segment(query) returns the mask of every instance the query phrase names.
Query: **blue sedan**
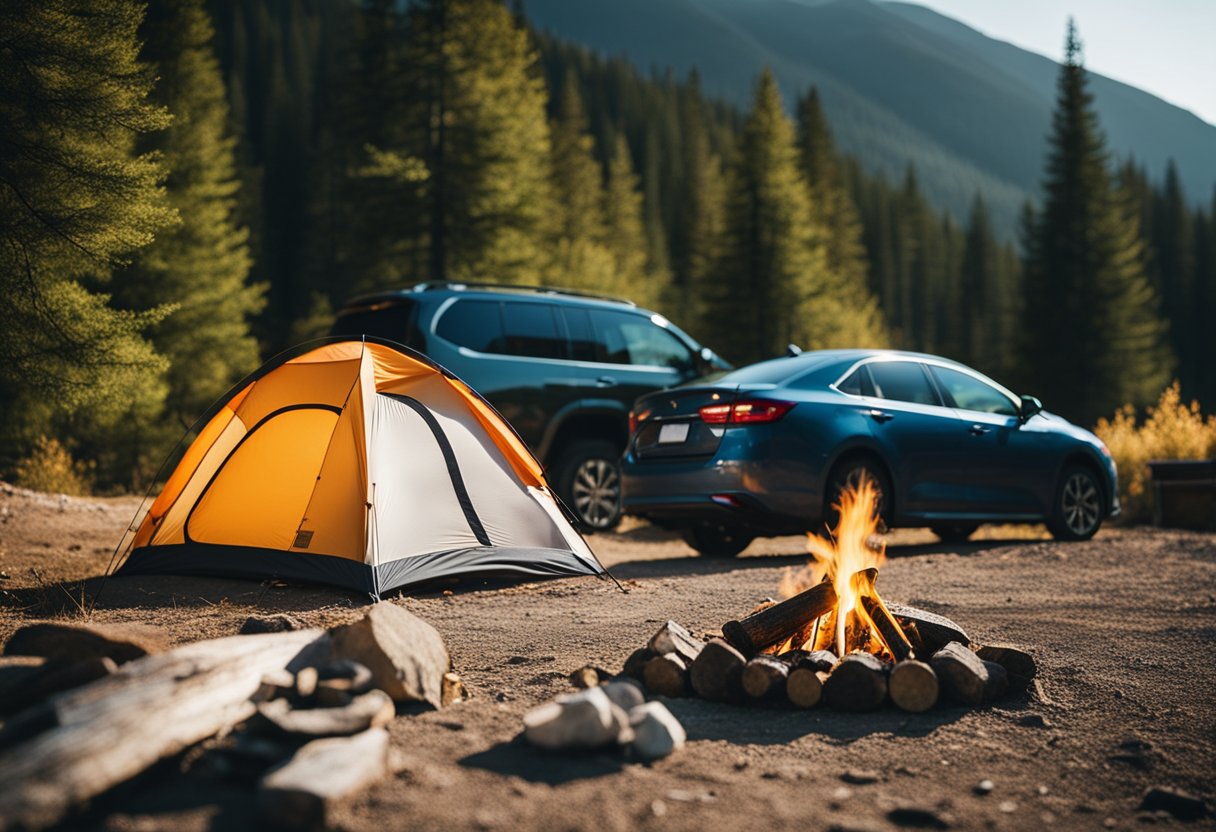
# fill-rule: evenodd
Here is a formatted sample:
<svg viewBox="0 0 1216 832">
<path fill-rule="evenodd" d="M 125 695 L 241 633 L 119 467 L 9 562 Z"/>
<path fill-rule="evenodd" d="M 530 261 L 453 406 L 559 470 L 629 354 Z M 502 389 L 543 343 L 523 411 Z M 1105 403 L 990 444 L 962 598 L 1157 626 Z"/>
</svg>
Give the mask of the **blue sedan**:
<svg viewBox="0 0 1216 832">
<path fill-rule="evenodd" d="M 928 526 L 944 540 L 958 543 L 986 522 L 1044 522 L 1058 540 L 1090 539 L 1105 519 L 1119 513 L 1115 465 L 1106 446 L 1091 433 L 1043 410 L 1037 398 L 1017 395 L 967 366 L 932 355 L 880 350 L 813 351 L 747 366 L 712 380 L 661 391 L 639 398 L 632 413 L 634 427 L 623 461 L 624 511 L 680 531 L 693 548 L 705 555 L 732 557 L 756 537 L 816 531 L 834 522 L 832 507 L 843 487 L 868 475 L 879 487 L 881 516 L 888 527 Z"/>
</svg>

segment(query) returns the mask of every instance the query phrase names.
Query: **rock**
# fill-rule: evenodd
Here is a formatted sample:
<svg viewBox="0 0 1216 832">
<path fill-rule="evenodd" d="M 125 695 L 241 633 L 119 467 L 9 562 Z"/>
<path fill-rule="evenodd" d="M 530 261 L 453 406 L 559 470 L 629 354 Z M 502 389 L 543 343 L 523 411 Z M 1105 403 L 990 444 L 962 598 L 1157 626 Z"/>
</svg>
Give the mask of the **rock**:
<svg viewBox="0 0 1216 832">
<path fill-rule="evenodd" d="M 887 813 L 888 820 L 899 826 L 944 830 L 950 828 L 950 823 L 948 819 L 933 809 L 913 806 L 904 806 L 893 809 Z"/>
<path fill-rule="evenodd" d="M 985 690 L 988 683 L 988 673 L 983 661 L 973 652 L 959 642 L 951 642 L 931 656 L 930 664 L 938 676 L 943 692 L 954 701 L 962 705 L 977 706 L 983 702 Z"/>
<path fill-rule="evenodd" d="M 441 701 L 442 706 L 445 707 L 456 702 L 463 701 L 468 698 L 468 693 L 459 675 L 454 672 L 449 671 L 443 675 Z"/>
<path fill-rule="evenodd" d="M 347 736 L 387 725 L 395 717 L 395 708 L 390 697 L 381 690 L 372 690 L 353 699 L 349 704 L 341 707 L 312 708 L 308 709 L 294 708 L 285 698 L 259 704 L 257 714 L 251 721 L 251 727 L 266 732 L 301 737 Z"/>
<path fill-rule="evenodd" d="M 311 697 L 316 691 L 319 676 L 316 668 L 311 666 L 300 669 L 295 675 L 295 693 L 298 698 L 305 699 Z"/>
<path fill-rule="evenodd" d="M 685 744 L 686 734 L 680 722 L 674 717 L 666 706 L 659 702 L 648 702 L 636 706 L 629 714 L 630 724 L 633 731 L 632 750 L 641 760 L 654 760 L 667 756 Z"/>
<path fill-rule="evenodd" d="M 873 784 L 879 781 L 880 776 L 877 772 L 865 770 L 858 770 L 855 769 L 844 772 L 840 777 L 843 782 L 855 785 Z"/>
<path fill-rule="evenodd" d="M 0 656 L 0 702 L 7 700 L 14 692 L 19 694 L 28 681 L 39 674 L 47 662 L 46 658 L 35 656 Z"/>
<path fill-rule="evenodd" d="M 1040 714 L 1035 713 L 1031 713 L 1022 716 L 1017 720 L 1017 724 L 1025 727 L 1046 728 L 1053 727 L 1053 724 Z"/>
<path fill-rule="evenodd" d="M 604 684 L 601 689 L 610 700 L 627 713 L 645 702 L 645 696 L 641 688 L 633 682 L 622 679 L 617 679 Z"/>
<path fill-rule="evenodd" d="M 40 656 L 68 661 L 107 658 L 118 664 L 142 657 L 167 651 L 170 645 L 164 633 L 156 628 L 135 624 L 61 623 L 40 623 L 25 626 L 15 632 L 5 646 L 4 655 Z"/>
<path fill-rule="evenodd" d="M 260 782 L 258 792 L 258 814 L 263 822 L 280 828 L 308 830 L 330 827 L 335 807 L 389 774 L 389 735 L 383 728 L 376 728 L 348 737 L 316 740 L 305 745 L 288 761 L 265 775 Z"/>
<path fill-rule="evenodd" d="M 978 795 L 985 796 L 991 793 L 994 789 L 994 785 L 992 781 L 988 779 L 982 780 L 973 787 L 973 791 Z"/>
<path fill-rule="evenodd" d="M 294 694 L 296 684 L 296 676 L 290 671 L 283 668 L 274 672 L 266 674 L 262 677 L 259 687 L 251 697 L 254 702 L 263 702 Z"/>
<path fill-rule="evenodd" d="M 42 702 L 53 695 L 85 685 L 117 671 L 117 664 L 110 657 L 94 657 L 78 661 L 50 660 L 36 666 L 32 674 L 24 675 L 20 683 L 9 688 L 0 695 L 0 715 L 14 714 Z"/>
<path fill-rule="evenodd" d="M 524 715 L 524 737 L 531 744 L 551 750 L 581 749 L 596 748 L 628 741 L 626 734 L 629 723 L 628 715 L 611 701 L 600 686 L 579 693 L 562 697 L 531 710 Z"/>
<path fill-rule="evenodd" d="M 371 671 L 373 685 L 387 693 L 396 702 L 424 701 L 436 708 L 442 707 L 443 675 L 451 669 L 450 658 L 441 637 L 433 627 L 400 607 L 390 603 L 382 602 L 375 605 L 364 618 L 354 623 L 338 627 L 331 631 L 332 654 L 335 658 L 352 660 L 361 663 Z"/>
<path fill-rule="evenodd" d="M 1174 788 L 1158 786 L 1150 789 L 1145 793 L 1139 808 L 1146 811 L 1164 811 L 1181 820 L 1192 820 L 1204 818 L 1208 813 L 1207 805 L 1203 799 Z"/>
<path fill-rule="evenodd" d="M 294 617 L 286 614 L 278 614 L 269 616 L 252 616 L 246 619 L 239 630 L 239 634 L 244 635 L 293 631 L 301 630 L 306 628 L 304 624 Z"/>
</svg>

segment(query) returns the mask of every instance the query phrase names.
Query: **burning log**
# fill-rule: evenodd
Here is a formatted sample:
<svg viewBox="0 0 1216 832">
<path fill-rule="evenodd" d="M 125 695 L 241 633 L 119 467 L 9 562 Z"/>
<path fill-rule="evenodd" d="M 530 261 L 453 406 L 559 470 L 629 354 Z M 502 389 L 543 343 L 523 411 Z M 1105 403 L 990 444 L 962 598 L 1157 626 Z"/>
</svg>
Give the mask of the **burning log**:
<svg viewBox="0 0 1216 832">
<path fill-rule="evenodd" d="M 924 712 L 936 704 L 939 694 L 939 684 L 936 674 L 930 665 L 913 659 L 899 661 L 891 671 L 888 680 L 889 695 L 892 702 L 902 710 L 914 713 Z"/>
<path fill-rule="evenodd" d="M 761 654 L 752 658 L 744 668 L 741 679 L 743 690 L 753 701 L 777 699 L 784 694 L 787 679 L 791 669 L 789 664 L 777 657 Z"/>
<path fill-rule="evenodd" d="M 837 599 L 836 592 L 831 584 L 824 581 L 792 597 L 742 619 L 728 622 L 721 628 L 726 641 L 743 655 L 750 657 L 766 649 L 780 645 L 813 624 L 820 617 L 836 606 Z"/>
<path fill-rule="evenodd" d="M 714 639 L 705 646 L 690 667 L 690 678 L 693 689 L 700 697 L 713 701 L 737 702 L 742 701 L 743 695 L 741 679 L 746 660 L 742 654 L 724 640 Z"/>
<path fill-rule="evenodd" d="M 838 661 L 838 657 L 830 651 L 826 650 L 808 651 L 799 649 L 787 651 L 778 657 L 790 665 L 791 669 L 805 668 L 817 671 L 830 671 Z"/>
<path fill-rule="evenodd" d="M 689 683 L 688 663 L 677 653 L 668 653 L 651 658 L 644 667 L 642 680 L 647 690 L 652 694 L 675 698 L 687 696 Z"/>
<path fill-rule="evenodd" d="M 921 656 L 931 656 L 951 642 L 958 642 L 964 645 L 972 643 L 968 637 L 956 623 L 946 617 L 908 606 L 892 603 L 886 605 L 889 611 L 907 635 L 912 646 Z"/>
<path fill-rule="evenodd" d="M 937 674 L 945 693 L 953 700 L 963 705 L 978 706 L 984 699 L 985 689 L 988 684 L 988 671 L 983 661 L 974 653 L 959 642 L 951 642 L 934 654 L 930 662 L 933 669 Z"/>
<path fill-rule="evenodd" d="M 872 582 L 860 599 L 866 614 L 870 617 L 886 645 L 898 663 L 910 658 L 915 658 L 912 647 L 902 629 L 877 593 Z"/>
<path fill-rule="evenodd" d="M 823 683 L 823 702 L 834 709 L 850 711 L 862 711 L 874 709 L 886 698 L 888 688 L 885 664 L 879 659 L 870 653 L 850 653 L 840 660 Z"/>
</svg>

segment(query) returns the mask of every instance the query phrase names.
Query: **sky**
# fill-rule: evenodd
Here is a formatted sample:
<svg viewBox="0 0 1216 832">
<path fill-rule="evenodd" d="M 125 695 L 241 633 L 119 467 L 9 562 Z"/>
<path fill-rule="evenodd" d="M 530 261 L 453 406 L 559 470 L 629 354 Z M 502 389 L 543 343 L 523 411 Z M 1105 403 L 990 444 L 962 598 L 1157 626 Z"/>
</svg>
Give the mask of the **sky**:
<svg viewBox="0 0 1216 832">
<path fill-rule="evenodd" d="M 1067 17 L 1075 17 L 1083 45 L 1084 63 L 1090 70 L 1137 87 L 1184 108 L 1213 125 L 1216 120 L 1216 0 L 909 0 L 961 21 L 990 36 L 1060 61 Z"/>
</svg>

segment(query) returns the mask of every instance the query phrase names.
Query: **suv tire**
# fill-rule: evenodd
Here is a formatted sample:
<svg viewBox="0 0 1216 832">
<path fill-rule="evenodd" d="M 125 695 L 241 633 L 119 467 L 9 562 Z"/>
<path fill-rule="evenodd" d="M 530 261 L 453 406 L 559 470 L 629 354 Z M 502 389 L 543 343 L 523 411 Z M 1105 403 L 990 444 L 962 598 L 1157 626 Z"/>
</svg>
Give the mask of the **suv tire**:
<svg viewBox="0 0 1216 832">
<path fill-rule="evenodd" d="M 682 539 L 702 556 L 718 558 L 734 557 L 743 551 L 754 540 L 755 535 L 735 527 L 712 524 L 700 524 L 683 530 Z"/>
<path fill-rule="evenodd" d="M 621 519 L 621 501 L 620 450 L 608 440 L 581 440 L 571 444 L 560 454 L 554 467 L 558 492 L 561 498 L 584 526 L 591 531 L 607 531 L 618 525 Z"/>
</svg>

